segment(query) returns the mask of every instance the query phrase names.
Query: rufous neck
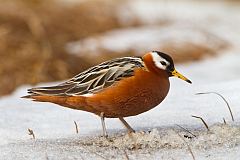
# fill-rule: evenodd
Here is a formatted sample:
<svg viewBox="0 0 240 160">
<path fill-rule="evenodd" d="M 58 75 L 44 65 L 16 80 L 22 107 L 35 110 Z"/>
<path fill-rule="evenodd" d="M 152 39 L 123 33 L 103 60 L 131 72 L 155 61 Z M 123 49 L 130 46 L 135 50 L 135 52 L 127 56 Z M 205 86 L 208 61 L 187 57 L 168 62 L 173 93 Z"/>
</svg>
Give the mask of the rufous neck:
<svg viewBox="0 0 240 160">
<path fill-rule="evenodd" d="M 148 53 L 143 56 L 143 60 L 145 65 L 149 71 L 154 73 L 160 76 L 169 77 L 169 76 L 165 70 L 160 69 L 157 67 L 156 66 L 154 63 L 152 56 L 150 53 Z"/>
</svg>

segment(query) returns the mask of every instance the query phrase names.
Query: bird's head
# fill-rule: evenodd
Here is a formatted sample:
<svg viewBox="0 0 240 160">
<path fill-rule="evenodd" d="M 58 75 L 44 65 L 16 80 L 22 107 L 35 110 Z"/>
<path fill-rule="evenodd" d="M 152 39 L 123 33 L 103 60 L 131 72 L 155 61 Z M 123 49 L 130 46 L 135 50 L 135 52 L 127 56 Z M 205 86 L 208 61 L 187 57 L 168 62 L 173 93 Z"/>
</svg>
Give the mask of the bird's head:
<svg viewBox="0 0 240 160">
<path fill-rule="evenodd" d="M 153 51 L 148 53 L 143 56 L 143 59 L 148 69 L 153 71 L 157 73 L 159 72 L 166 71 L 169 77 L 174 76 L 179 78 L 189 83 L 193 83 L 191 81 L 181 74 L 175 69 L 173 59 L 168 55 L 164 53 L 156 51 Z"/>
</svg>

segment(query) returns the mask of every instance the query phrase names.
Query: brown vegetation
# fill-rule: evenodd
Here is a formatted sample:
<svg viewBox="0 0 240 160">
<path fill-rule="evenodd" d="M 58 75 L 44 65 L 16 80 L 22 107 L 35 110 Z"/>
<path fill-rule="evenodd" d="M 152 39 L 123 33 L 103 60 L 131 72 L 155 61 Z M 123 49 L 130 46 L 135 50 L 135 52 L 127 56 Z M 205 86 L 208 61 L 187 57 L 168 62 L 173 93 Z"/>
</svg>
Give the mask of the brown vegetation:
<svg viewBox="0 0 240 160">
<path fill-rule="evenodd" d="M 67 54 L 64 47 L 66 42 L 75 40 L 93 34 L 114 28 L 120 26 L 112 13 L 111 15 L 111 3 L 106 4 L 104 1 L 99 2 L 91 1 L 86 2 L 80 5 L 68 6 L 64 6 L 53 1 L 42 0 L 36 1 L 31 0 L 21 1 L 1 1 L 0 10 L 0 77 L 0 95 L 6 94 L 14 90 L 16 86 L 23 84 L 34 84 L 41 82 L 60 80 L 68 78 L 88 67 L 95 62 L 88 62 L 85 60 L 76 56 Z"/>
<path fill-rule="evenodd" d="M 8 1 L 0 0 L 0 77 L 0 96 L 12 92 L 18 86 L 25 84 L 35 84 L 42 82 L 61 80 L 69 78 L 90 66 L 100 62 L 118 56 L 133 55 L 136 53 L 131 50 L 123 53 L 109 54 L 107 50 L 100 50 L 100 57 L 90 57 L 86 56 L 82 57 L 73 54 L 69 54 L 65 47 L 67 42 L 70 42 L 99 34 L 113 29 L 132 26 L 136 26 L 145 25 L 137 19 L 133 19 L 130 24 L 124 24 L 119 18 L 117 10 L 126 1 L 94 0 L 84 1 L 80 3 L 72 4 L 57 1 L 39 0 L 14 0 Z M 217 50 L 226 47 L 224 46 L 220 47 L 216 50 L 208 47 L 189 43 L 174 47 L 174 44 L 167 42 L 161 51 L 166 51 L 172 53 L 174 59 L 178 62 L 197 60 L 206 54 L 214 54 Z M 88 53 L 83 53 L 87 55 Z"/>
</svg>

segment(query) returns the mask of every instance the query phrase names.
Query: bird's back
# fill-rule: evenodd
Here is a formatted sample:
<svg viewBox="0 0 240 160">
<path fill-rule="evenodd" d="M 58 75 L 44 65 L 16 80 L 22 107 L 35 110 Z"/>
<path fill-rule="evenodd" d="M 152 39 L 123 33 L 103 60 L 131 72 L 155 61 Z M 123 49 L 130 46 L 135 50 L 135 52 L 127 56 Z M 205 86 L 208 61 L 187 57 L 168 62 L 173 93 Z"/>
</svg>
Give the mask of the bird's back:
<svg viewBox="0 0 240 160">
<path fill-rule="evenodd" d="M 144 64 L 141 58 L 137 57 L 125 57 L 121 58 L 118 58 L 102 63 L 91 68 L 77 75 L 71 79 L 65 82 L 55 86 L 43 87 L 32 88 L 28 90 L 29 95 L 24 98 L 33 98 L 37 96 L 74 96 L 86 96 L 91 94 L 95 94 L 113 85 L 119 81 L 125 78 L 130 77 L 134 75 L 134 70 L 137 68 L 144 68 Z"/>
</svg>

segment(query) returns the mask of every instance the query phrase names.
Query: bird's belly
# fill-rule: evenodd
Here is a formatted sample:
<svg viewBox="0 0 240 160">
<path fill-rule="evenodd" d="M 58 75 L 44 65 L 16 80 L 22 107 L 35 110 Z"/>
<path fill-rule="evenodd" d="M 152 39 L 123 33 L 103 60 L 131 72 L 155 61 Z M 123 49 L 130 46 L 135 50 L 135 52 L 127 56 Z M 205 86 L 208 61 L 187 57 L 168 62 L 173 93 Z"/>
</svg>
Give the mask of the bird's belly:
<svg viewBox="0 0 240 160">
<path fill-rule="evenodd" d="M 140 72 L 135 74 L 136 76 L 128 78 L 119 82 L 119 83 L 103 91 L 95 96 L 87 98 L 87 104 L 95 109 L 95 114 L 99 114 L 102 112 L 104 112 L 105 117 L 113 118 L 120 117 L 125 117 L 137 115 L 141 113 L 145 112 L 153 108 L 163 101 L 167 94 L 169 90 L 169 78 L 160 77 L 145 71 Z"/>
<path fill-rule="evenodd" d="M 144 90 L 142 89 L 138 91 L 136 90 L 135 94 L 126 94 L 126 96 L 124 97 L 118 97 L 115 101 L 114 105 L 113 105 L 109 108 L 111 109 L 110 112 L 107 112 L 108 110 L 107 109 L 105 114 L 110 117 L 125 117 L 137 115 L 147 111 L 155 107 L 163 101 L 166 96 L 166 94 L 163 95 L 163 93 L 157 93 L 150 90 Z"/>
</svg>

